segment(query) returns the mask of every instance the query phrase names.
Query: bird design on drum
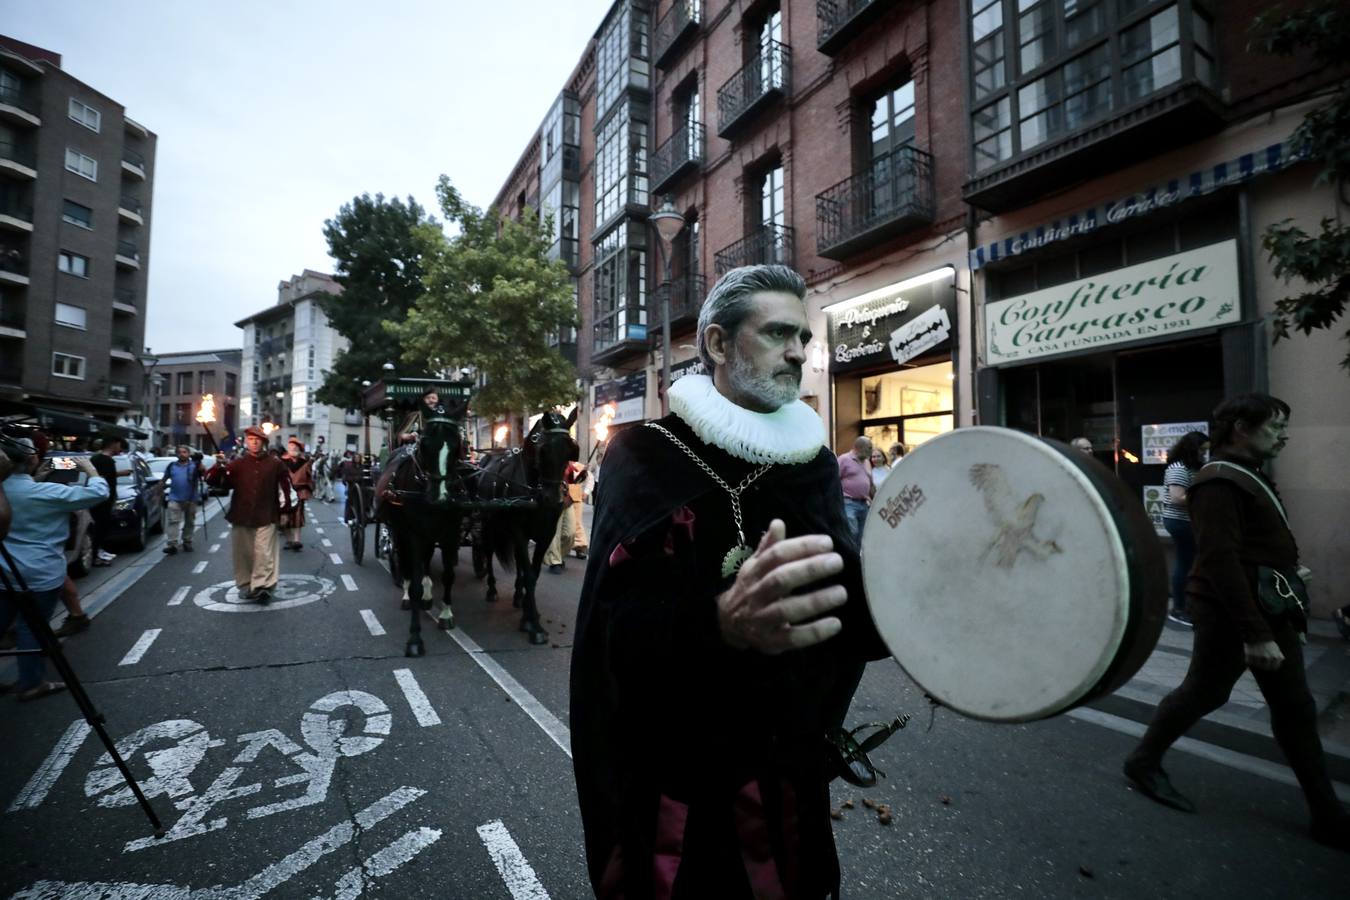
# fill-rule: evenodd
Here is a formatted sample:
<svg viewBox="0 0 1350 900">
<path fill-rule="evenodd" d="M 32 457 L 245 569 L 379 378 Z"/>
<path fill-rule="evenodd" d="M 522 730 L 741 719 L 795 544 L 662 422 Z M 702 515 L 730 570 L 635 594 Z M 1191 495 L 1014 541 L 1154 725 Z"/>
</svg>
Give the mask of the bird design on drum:
<svg viewBox="0 0 1350 900">
<path fill-rule="evenodd" d="M 1002 568 L 1012 568 L 1020 554 L 1025 552 L 1042 562 L 1053 554 L 1062 553 L 1062 548 L 1053 540 L 1041 540 L 1034 533 L 1038 511 L 1045 498 L 1041 493 L 1033 493 L 1019 504 L 1005 474 L 999 465 L 987 463 L 971 465 L 969 472 L 970 481 L 979 491 L 997 529 L 995 536 L 980 558 L 983 562 L 991 553 L 995 555 L 995 564 Z"/>
</svg>

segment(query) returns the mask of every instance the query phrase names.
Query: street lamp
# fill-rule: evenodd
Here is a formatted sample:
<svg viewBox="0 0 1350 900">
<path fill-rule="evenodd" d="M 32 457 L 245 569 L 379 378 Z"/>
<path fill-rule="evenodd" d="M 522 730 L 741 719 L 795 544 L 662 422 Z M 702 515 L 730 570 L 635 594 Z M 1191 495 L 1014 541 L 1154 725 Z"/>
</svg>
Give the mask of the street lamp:
<svg viewBox="0 0 1350 900">
<path fill-rule="evenodd" d="M 662 374 L 661 409 L 663 417 L 669 413 L 668 393 L 671 385 L 670 354 L 670 314 L 671 266 L 674 240 L 686 223 L 685 217 L 675 209 L 670 195 L 665 195 L 661 208 L 649 215 L 648 220 L 658 235 L 663 257 L 664 271 L 661 306 L 662 326 Z"/>
<path fill-rule="evenodd" d="M 157 437 L 156 421 L 153 414 L 157 409 L 157 396 L 151 395 L 158 383 L 154 374 L 154 370 L 160 359 L 151 352 L 151 348 L 145 347 L 139 359 L 143 367 L 146 380 L 142 396 L 142 404 L 144 415 L 144 419 L 150 421 L 150 444 L 153 451 Z"/>
</svg>

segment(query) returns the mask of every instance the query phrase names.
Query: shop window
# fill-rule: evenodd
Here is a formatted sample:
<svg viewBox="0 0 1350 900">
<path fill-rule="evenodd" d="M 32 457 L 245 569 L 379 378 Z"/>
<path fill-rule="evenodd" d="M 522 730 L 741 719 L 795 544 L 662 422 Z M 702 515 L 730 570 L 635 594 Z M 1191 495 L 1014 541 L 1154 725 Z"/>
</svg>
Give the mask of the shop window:
<svg viewBox="0 0 1350 900">
<path fill-rule="evenodd" d="M 954 428 L 952 366 L 949 361 L 937 364 L 864 377 L 859 382 L 861 397 L 861 432 L 872 440 L 874 446 L 887 450 L 895 443 L 900 442 L 910 449 Z"/>
</svg>

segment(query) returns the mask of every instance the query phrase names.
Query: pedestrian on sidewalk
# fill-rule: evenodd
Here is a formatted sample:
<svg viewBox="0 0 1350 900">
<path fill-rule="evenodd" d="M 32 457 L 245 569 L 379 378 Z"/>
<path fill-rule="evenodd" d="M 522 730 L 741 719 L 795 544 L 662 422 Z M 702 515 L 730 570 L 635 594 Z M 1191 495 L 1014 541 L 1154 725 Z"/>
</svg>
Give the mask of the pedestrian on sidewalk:
<svg viewBox="0 0 1350 900">
<path fill-rule="evenodd" d="M 1173 541 L 1175 556 L 1171 579 L 1171 604 L 1169 617 L 1173 622 L 1189 627 L 1192 623 L 1186 610 L 1185 583 L 1195 556 L 1194 538 L 1187 506 L 1187 494 L 1194 476 L 1207 460 L 1210 447 L 1209 437 L 1204 432 L 1192 431 L 1179 438 L 1169 451 L 1164 479 L 1163 525 Z"/>
<path fill-rule="evenodd" d="M 67 576 L 64 548 L 69 532 L 71 511 L 93 507 L 107 497 L 108 488 L 88 457 L 75 457 L 76 466 L 87 476 L 87 485 L 38 482 L 32 477 L 41 462 L 32 438 L 22 437 L 5 441 L 17 458 L 0 463 L 0 474 L 12 519 L 2 544 L 18 569 L 11 572 L 7 562 L 1 565 L 13 591 L 0 587 L 0 634 L 16 622 L 17 648 L 26 651 L 39 651 L 40 643 L 24 617 L 20 615 L 17 577 L 24 581 L 31 601 L 44 619 L 50 617 Z M 0 686 L 0 692 L 15 691 L 20 701 L 37 699 L 65 689 L 64 683 L 44 680 L 45 660 L 35 653 L 18 657 L 18 683 Z"/>
<path fill-rule="evenodd" d="M 1307 624 L 1296 546 L 1281 499 L 1261 466 L 1276 457 L 1285 445 L 1289 405 L 1269 395 L 1254 393 L 1224 401 L 1213 413 L 1212 458 L 1194 477 L 1187 501 L 1196 544 L 1196 558 L 1186 583 L 1188 606 L 1194 625 L 1194 649 L 1184 682 L 1161 701 L 1145 736 L 1123 765 L 1125 775 L 1148 797 L 1179 810 L 1194 812 L 1194 805 L 1174 788 L 1160 765 L 1166 750 L 1201 718 L 1225 704 L 1243 670 L 1249 666 L 1270 709 L 1272 732 L 1299 782 L 1311 811 L 1311 837 L 1320 843 L 1350 852 L 1350 818 L 1335 795 L 1316 726 L 1316 707 L 1308 686 L 1302 653 Z M 1278 575 L 1284 591 L 1262 590 Z"/>
<path fill-rule="evenodd" d="M 113 507 L 117 500 L 117 477 L 131 474 L 130 468 L 118 470 L 114 457 L 125 450 L 125 441 L 119 437 L 108 437 L 102 443 L 100 449 L 89 458 L 98 475 L 105 480 L 109 489 L 107 500 L 91 509 L 94 561 L 93 566 L 109 566 L 116 555 L 107 551 L 105 546 L 112 526 Z"/>
<path fill-rule="evenodd" d="M 163 479 L 167 498 L 166 544 L 163 552 L 172 555 L 178 552 L 178 545 L 181 541 L 184 552 L 193 552 L 193 537 L 201 484 L 206 473 L 199 459 L 194 459 L 191 447 L 181 443 L 176 449 L 176 460 L 166 467 Z"/>
<path fill-rule="evenodd" d="M 844 508 L 850 531 L 856 546 L 860 548 L 863 529 L 871 499 L 875 492 L 870 469 L 870 459 L 872 451 L 872 441 L 865 436 L 859 436 L 855 440 L 851 450 L 838 456 L 838 470 L 842 488 Z"/>
<path fill-rule="evenodd" d="M 573 518 L 574 531 L 572 545 L 572 551 L 576 558 L 584 560 L 587 556 L 589 541 L 583 521 L 583 508 L 587 493 L 587 484 L 589 473 L 586 466 L 579 462 L 573 461 L 568 464 L 568 475 L 571 480 L 567 484 L 568 493 L 571 500 L 570 511 Z"/>
<path fill-rule="evenodd" d="M 313 495 L 312 460 L 304 451 L 303 445 L 298 437 L 293 436 L 288 441 L 286 454 L 281 458 L 288 470 L 295 498 L 293 507 L 289 516 L 289 525 L 286 530 L 286 549 L 298 551 L 304 548 L 301 539 L 303 526 L 305 522 L 305 502 Z"/>
<path fill-rule="evenodd" d="M 251 426 L 245 429 L 246 452 L 226 465 L 222 456 L 207 476 L 210 484 L 231 490 L 231 503 L 225 518 L 232 524 L 231 539 L 235 583 L 241 597 L 267 604 L 276 588 L 280 565 L 280 546 L 278 530 L 285 522 L 292 505 L 291 473 L 279 459 L 267 452 L 267 437 L 259 427 Z"/>
</svg>

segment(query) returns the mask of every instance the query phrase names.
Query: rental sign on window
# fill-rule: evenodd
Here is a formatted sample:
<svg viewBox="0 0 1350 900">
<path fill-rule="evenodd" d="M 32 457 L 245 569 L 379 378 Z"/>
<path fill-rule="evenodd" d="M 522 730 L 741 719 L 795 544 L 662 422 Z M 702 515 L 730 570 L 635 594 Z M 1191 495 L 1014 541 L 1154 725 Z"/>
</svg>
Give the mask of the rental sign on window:
<svg viewBox="0 0 1350 900">
<path fill-rule="evenodd" d="M 1237 322 L 1240 318 L 1236 241 L 1231 240 L 989 304 L 984 307 L 986 364 L 997 366 L 1045 356 L 1084 351 Z"/>
</svg>

